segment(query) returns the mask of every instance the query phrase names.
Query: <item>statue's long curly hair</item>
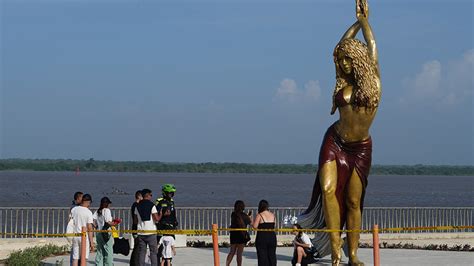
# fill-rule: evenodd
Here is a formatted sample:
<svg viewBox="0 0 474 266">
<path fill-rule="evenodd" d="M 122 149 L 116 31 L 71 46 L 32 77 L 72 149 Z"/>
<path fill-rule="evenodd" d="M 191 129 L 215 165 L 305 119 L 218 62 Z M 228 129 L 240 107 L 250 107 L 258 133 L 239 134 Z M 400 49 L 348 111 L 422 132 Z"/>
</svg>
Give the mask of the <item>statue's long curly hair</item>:
<svg viewBox="0 0 474 266">
<path fill-rule="evenodd" d="M 345 39 L 338 43 L 334 50 L 334 60 L 336 67 L 336 84 L 333 95 L 333 108 L 332 112 L 333 114 L 336 108 L 335 104 L 335 97 L 338 91 L 348 84 L 347 76 L 340 67 L 338 61 L 338 54 L 342 53 L 346 56 L 352 59 L 352 66 L 354 78 L 356 84 L 350 84 L 354 86 L 354 94 L 352 104 L 353 107 L 365 107 L 369 110 L 375 110 L 378 106 L 380 98 L 380 92 L 377 83 L 378 76 L 375 63 L 369 54 L 367 46 L 359 40 L 350 38 L 352 39 Z"/>
</svg>

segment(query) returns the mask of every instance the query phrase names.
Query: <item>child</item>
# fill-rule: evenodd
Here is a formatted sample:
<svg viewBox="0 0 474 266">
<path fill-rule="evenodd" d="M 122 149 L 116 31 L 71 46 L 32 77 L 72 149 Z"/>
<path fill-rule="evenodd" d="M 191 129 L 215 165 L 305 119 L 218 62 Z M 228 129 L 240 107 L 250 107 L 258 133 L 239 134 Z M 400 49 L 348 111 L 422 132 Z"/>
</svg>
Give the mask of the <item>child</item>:
<svg viewBox="0 0 474 266">
<path fill-rule="evenodd" d="M 173 236 L 171 235 L 166 235 L 166 234 L 161 237 L 159 241 L 158 246 L 162 245 L 162 255 L 161 266 L 171 266 L 172 256 L 176 255 L 175 246 L 175 240 Z M 171 211 L 169 207 L 162 210 L 165 215 L 170 215 Z"/>
<path fill-rule="evenodd" d="M 294 259 L 294 265 L 299 266 L 302 264 L 303 258 L 306 260 L 312 261 L 312 257 L 315 252 L 312 247 L 313 247 L 312 243 L 308 235 L 301 231 L 294 231 L 295 238 L 293 242 L 294 246 L 294 256 L 293 261 Z M 294 224 L 292 229 L 302 229 L 302 227 L 298 224 Z"/>
<path fill-rule="evenodd" d="M 164 236 L 160 238 L 160 240 L 159 245 L 163 245 L 162 256 L 161 266 L 171 266 L 172 256 L 176 255 L 175 244 L 175 240 L 173 236 L 165 235 Z"/>
</svg>

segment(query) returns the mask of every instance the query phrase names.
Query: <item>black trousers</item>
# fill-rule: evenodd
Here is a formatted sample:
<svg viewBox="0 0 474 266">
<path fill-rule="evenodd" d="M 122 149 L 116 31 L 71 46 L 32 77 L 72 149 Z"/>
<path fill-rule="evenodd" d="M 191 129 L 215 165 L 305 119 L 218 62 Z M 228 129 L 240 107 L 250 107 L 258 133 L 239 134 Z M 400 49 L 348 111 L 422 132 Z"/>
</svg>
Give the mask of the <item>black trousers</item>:
<svg viewBox="0 0 474 266">
<path fill-rule="evenodd" d="M 130 266 L 138 266 L 139 264 L 139 259 L 138 244 L 138 240 L 137 236 L 134 236 L 134 247 L 132 251 L 132 253 L 130 259 Z"/>
<path fill-rule="evenodd" d="M 258 260 L 258 266 L 275 266 L 277 265 L 276 252 L 276 243 L 267 243 L 263 242 L 265 243 L 256 243 L 257 256 Z"/>
</svg>

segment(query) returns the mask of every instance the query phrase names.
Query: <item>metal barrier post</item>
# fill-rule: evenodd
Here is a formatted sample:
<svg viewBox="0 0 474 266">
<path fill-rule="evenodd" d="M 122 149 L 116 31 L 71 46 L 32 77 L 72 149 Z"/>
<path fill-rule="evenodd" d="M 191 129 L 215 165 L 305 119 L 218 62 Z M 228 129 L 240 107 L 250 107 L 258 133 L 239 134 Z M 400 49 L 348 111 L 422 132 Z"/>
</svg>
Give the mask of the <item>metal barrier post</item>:
<svg viewBox="0 0 474 266">
<path fill-rule="evenodd" d="M 372 233 L 373 235 L 373 252 L 374 262 L 374 266 L 380 266 L 380 261 L 379 242 L 379 234 L 378 236 L 379 231 L 378 224 L 374 224 Z"/>
<path fill-rule="evenodd" d="M 86 266 L 86 259 L 87 237 L 87 229 L 84 225 L 82 228 L 81 235 L 81 241 L 80 258 L 80 266 Z"/>
<path fill-rule="evenodd" d="M 212 232 L 213 250 L 214 262 L 214 266 L 219 266 L 220 264 L 219 252 L 218 239 L 218 225 L 216 224 L 212 224 Z"/>
</svg>

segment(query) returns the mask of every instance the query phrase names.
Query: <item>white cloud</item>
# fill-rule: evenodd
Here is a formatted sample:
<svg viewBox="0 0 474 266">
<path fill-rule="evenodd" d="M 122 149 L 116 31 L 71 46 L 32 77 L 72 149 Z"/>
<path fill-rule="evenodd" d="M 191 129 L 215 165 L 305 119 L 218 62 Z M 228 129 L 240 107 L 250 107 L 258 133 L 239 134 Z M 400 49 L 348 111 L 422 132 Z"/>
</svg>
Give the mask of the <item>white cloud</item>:
<svg viewBox="0 0 474 266">
<path fill-rule="evenodd" d="M 305 101 L 314 102 L 318 101 L 321 96 L 321 89 L 318 81 L 312 80 L 308 81 L 304 86 L 304 90 L 299 90 L 295 80 L 286 78 L 280 82 L 280 87 L 276 91 L 274 98 L 276 100 L 282 101 L 286 101 L 292 103 L 297 103 Z"/>
<path fill-rule="evenodd" d="M 447 89 L 451 92 L 449 96 L 452 94 L 452 98 L 447 98 L 454 103 L 458 103 L 465 99 L 472 99 L 474 86 L 474 49 L 471 49 L 465 52 L 461 58 L 450 63 L 447 70 L 445 81 Z"/>
<path fill-rule="evenodd" d="M 299 92 L 295 80 L 286 78 L 280 82 L 280 86 L 277 90 L 276 95 L 277 98 L 287 100 L 291 102 L 295 101 L 299 94 Z"/>
<path fill-rule="evenodd" d="M 422 68 L 421 72 L 417 74 L 412 84 L 415 94 L 422 97 L 427 95 L 431 96 L 435 96 L 440 93 L 441 69 L 441 64 L 438 60 L 434 60 L 425 63 Z"/>
<path fill-rule="evenodd" d="M 305 95 L 307 99 L 311 99 L 315 101 L 319 100 L 319 99 L 321 96 L 321 89 L 319 83 L 319 81 L 309 80 L 305 85 Z"/>
<path fill-rule="evenodd" d="M 404 80 L 404 85 L 407 89 L 407 94 L 400 100 L 403 102 L 417 102 L 429 100 L 431 101 L 435 100 L 443 104 L 450 105 L 457 104 L 467 99 L 472 99 L 473 81 L 474 49 L 470 49 L 462 57 L 447 64 L 442 64 L 439 60 L 434 60 L 424 63 L 420 72 L 413 77 Z"/>
</svg>

